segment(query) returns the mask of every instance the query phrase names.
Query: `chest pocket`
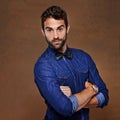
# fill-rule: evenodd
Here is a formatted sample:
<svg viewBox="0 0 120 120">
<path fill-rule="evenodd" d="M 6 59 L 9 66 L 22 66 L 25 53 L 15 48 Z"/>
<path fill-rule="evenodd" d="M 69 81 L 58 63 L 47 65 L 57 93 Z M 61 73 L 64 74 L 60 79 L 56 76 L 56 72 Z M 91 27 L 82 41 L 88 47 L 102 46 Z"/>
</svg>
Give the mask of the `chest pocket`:
<svg viewBox="0 0 120 120">
<path fill-rule="evenodd" d="M 76 71 L 80 80 L 85 81 L 86 81 L 87 78 L 88 80 L 88 73 L 89 75 L 88 70 L 87 68 L 82 68 L 84 69 L 77 69 Z"/>
<path fill-rule="evenodd" d="M 59 72 L 61 73 L 57 73 L 57 81 L 59 82 L 59 86 L 60 85 L 66 86 L 69 85 L 70 79 L 70 73 L 66 72 Z"/>
<path fill-rule="evenodd" d="M 88 69 L 83 69 L 85 70 L 80 70 L 79 72 L 79 76 L 81 80 L 86 81 L 87 78 L 88 80 Z"/>
</svg>

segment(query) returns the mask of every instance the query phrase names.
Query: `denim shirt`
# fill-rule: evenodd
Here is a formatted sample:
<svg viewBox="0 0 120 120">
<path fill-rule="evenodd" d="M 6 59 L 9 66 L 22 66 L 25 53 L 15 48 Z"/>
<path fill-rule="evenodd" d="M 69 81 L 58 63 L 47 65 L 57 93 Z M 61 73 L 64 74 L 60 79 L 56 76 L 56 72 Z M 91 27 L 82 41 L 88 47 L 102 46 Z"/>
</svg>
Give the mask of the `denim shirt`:
<svg viewBox="0 0 120 120">
<path fill-rule="evenodd" d="M 45 51 L 38 59 L 35 65 L 34 71 L 35 81 L 36 84 L 41 94 L 45 100 L 47 107 L 47 111 L 45 116 L 45 120 L 89 120 L 89 110 L 88 108 L 84 108 L 78 111 L 73 113 L 73 106 L 71 100 L 66 96 L 63 93 L 60 89 L 60 86 L 69 86 L 73 94 L 77 93 L 81 91 L 85 88 L 85 82 L 87 79 L 92 83 L 98 86 L 99 87 L 99 91 L 104 97 L 104 102 L 97 107 L 104 107 L 108 102 L 108 91 L 105 84 L 101 78 L 94 62 L 90 56 L 85 52 L 81 50 L 73 48 L 67 48 L 67 51 L 72 51 L 72 59 L 69 59 L 64 56 L 61 59 L 57 60 L 55 56 L 55 52 L 52 48 L 48 47 Z"/>
</svg>

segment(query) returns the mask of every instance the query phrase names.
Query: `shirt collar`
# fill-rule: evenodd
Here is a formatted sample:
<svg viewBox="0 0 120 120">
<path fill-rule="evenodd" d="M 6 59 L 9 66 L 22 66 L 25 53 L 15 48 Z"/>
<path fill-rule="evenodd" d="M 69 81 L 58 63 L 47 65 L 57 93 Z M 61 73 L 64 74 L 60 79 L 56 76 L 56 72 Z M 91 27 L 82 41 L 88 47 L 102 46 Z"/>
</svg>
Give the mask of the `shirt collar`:
<svg viewBox="0 0 120 120">
<path fill-rule="evenodd" d="M 59 60 L 63 58 L 64 57 L 66 57 L 68 59 L 72 59 L 72 50 L 68 47 L 67 46 L 67 50 L 63 53 L 57 51 L 49 47 L 47 48 L 53 53 L 54 53 L 55 58 L 57 59 L 55 60 Z"/>
</svg>

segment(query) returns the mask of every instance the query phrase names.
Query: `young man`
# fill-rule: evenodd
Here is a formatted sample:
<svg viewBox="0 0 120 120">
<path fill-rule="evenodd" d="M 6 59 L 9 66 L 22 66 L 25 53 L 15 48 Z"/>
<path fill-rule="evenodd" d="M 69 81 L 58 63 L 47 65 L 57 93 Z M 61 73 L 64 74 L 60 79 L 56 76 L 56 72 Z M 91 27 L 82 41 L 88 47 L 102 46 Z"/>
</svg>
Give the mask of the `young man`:
<svg viewBox="0 0 120 120">
<path fill-rule="evenodd" d="M 41 20 L 42 32 L 48 44 L 48 48 L 45 51 L 40 57 L 37 61 L 34 69 L 35 81 L 39 90 L 41 94 L 45 100 L 47 107 L 47 111 L 44 120 L 89 120 L 89 109 L 93 107 L 104 107 L 108 102 L 108 91 L 105 84 L 101 78 L 99 74 L 95 64 L 91 57 L 85 52 L 81 50 L 73 48 L 68 47 L 66 42 L 67 38 L 67 34 L 69 33 L 70 26 L 69 26 L 66 12 L 64 10 L 57 6 L 52 6 L 45 10 L 41 16 Z"/>
</svg>

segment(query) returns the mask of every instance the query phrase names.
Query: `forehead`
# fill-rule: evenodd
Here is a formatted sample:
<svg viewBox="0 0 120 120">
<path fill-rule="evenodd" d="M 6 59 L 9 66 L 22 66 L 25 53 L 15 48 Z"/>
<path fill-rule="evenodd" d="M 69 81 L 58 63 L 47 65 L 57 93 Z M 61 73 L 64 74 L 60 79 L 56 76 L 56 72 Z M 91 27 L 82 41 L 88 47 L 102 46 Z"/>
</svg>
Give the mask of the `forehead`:
<svg viewBox="0 0 120 120">
<path fill-rule="evenodd" d="M 53 28 L 57 28 L 62 25 L 66 26 L 65 25 L 64 20 L 57 20 L 53 18 L 47 18 L 45 22 L 44 23 L 45 28 L 48 27 Z"/>
</svg>

